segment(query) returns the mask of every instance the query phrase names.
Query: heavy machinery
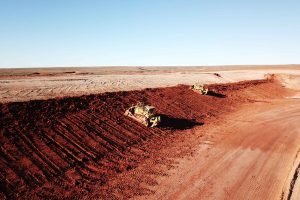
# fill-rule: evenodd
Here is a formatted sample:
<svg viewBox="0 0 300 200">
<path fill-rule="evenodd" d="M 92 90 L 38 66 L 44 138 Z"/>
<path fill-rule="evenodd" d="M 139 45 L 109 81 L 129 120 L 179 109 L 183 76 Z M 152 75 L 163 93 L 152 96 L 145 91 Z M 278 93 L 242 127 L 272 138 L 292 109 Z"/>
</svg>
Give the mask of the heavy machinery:
<svg viewBox="0 0 300 200">
<path fill-rule="evenodd" d="M 199 93 L 204 95 L 208 94 L 208 90 L 209 91 L 207 87 L 204 86 L 204 84 L 197 83 L 193 85 L 192 84 L 191 89 Z"/>
<path fill-rule="evenodd" d="M 155 107 L 147 105 L 146 105 L 143 103 L 139 103 L 135 106 L 132 106 L 128 109 L 125 111 L 124 115 L 128 116 L 141 123 L 148 127 L 154 127 L 158 125 L 161 121 L 161 116 L 158 115 L 157 116 Z"/>
</svg>

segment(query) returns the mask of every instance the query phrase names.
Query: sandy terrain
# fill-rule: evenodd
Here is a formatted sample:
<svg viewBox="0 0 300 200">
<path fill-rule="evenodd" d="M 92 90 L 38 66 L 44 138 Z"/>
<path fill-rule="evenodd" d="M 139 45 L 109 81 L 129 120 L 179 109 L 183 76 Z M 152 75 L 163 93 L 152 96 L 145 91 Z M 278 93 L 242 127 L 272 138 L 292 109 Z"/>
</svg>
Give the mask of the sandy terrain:
<svg viewBox="0 0 300 200">
<path fill-rule="evenodd" d="M 127 68 L 118 71 L 117 69 L 110 72 L 105 68 L 101 70 L 81 71 L 77 69 L 59 72 L 57 70 L 49 71 L 45 70 L 21 71 L 18 73 L 5 70 L 0 70 L 0 102 L 25 101 L 37 99 L 44 99 L 69 96 L 77 96 L 89 94 L 95 94 L 104 92 L 121 91 L 135 90 L 139 89 L 174 86 L 178 84 L 194 84 L 195 82 L 212 83 L 220 83 L 235 82 L 245 80 L 254 80 L 263 79 L 266 73 L 288 75 L 300 75 L 300 67 L 294 66 L 287 68 L 280 67 L 274 68 L 259 68 L 254 70 L 250 68 L 214 68 L 210 69 L 202 68 L 189 68 L 185 69 L 179 68 L 153 68 L 148 69 L 138 68 Z"/>
<path fill-rule="evenodd" d="M 291 166 L 286 163 L 293 163 L 300 148 L 300 126 L 299 122 L 300 118 L 300 101 L 280 101 L 272 104 L 266 103 L 258 103 L 249 107 L 245 107 L 226 119 L 226 122 L 219 127 L 225 133 L 229 135 L 221 141 L 215 145 L 203 145 L 202 148 L 198 148 L 193 157 L 186 159 L 181 159 L 175 169 L 169 171 L 170 176 L 158 179 L 158 185 L 152 188 L 156 192 L 146 199 L 278 199 L 282 194 L 283 187 L 287 180 L 287 172 L 291 170 Z M 213 129 L 207 132 L 216 131 Z"/>
<path fill-rule="evenodd" d="M 137 68 L 131 71 L 127 69 L 112 71 L 102 69 L 96 72 L 78 71 L 44 71 L 34 72 L 25 70 L 12 73 L 5 71 L 0 72 L 0 92 L 1 96 L 0 111 L 0 170 L 1 199 L 23 198 L 28 199 L 52 198 L 126 199 L 130 198 L 137 199 L 299 199 L 300 145 L 300 104 L 299 97 L 300 71 L 297 66 L 276 68 L 265 67 L 251 68 L 217 68 L 213 69 L 197 68 L 182 69 L 178 68 L 167 69 L 153 68 L 147 71 Z M 164 119 L 160 127 L 148 128 L 123 115 L 126 108 L 140 101 L 154 105 Z M 189 89 L 189 85 L 195 82 L 213 83 L 208 87 L 217 94 L 201 95 Z M 265 80 L 266 74 L 277 74 L 273 79 Z M 41 99 L 38 101 L 27 100 Z"/>
</svg>

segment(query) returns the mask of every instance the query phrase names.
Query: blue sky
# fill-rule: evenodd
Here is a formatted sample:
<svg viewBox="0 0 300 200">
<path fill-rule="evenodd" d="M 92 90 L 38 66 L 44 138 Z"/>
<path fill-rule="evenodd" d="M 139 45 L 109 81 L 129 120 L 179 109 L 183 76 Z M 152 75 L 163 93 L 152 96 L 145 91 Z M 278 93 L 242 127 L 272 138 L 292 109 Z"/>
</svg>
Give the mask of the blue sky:
<svg viewBox="0 0 300 200">
<path fill-rule="evenodd" d="M 86 66 L 114 66 L 193 65 L 267 64 L 283 64 L 300 63 L 300 1 L 282 0 L 166 0 L 10 0 L 0 0 L 0 67 Z"/>
</svg>

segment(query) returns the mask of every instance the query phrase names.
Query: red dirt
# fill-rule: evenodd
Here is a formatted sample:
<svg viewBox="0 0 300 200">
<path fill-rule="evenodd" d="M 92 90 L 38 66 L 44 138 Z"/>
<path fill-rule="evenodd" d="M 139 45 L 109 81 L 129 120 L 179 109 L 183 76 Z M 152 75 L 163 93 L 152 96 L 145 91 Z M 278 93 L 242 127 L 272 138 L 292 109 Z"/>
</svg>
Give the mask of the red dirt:
<svg viewBox="0 0 300 200">
<path fill-rule="evenodd" d="M 1 129 L 0 150 L 0 184 L 1 188 L 0 198 L 15 198 L 20 197 L 29 199 L 36 198 L 57 198 L 61 197 L 78 198 L 93 195 L 101 189 L 102 193 L 97 195 L 107 198 L 115 197 L 105 193 L 110 186 L 110 181 L 115 175 L 133 169 L 147 159 L 151 159 L 156 156 L 149 155 L 149 150 L 156 148 L 158 143 L 161 149 L 170 137 L 175 137 L 184 130 L 198 127 L 203 124 L 210 123 L 233 110 L 239 105 L 283 96 L 285 89 L 271 80 L 262 81 L 250 81 L 233 84 L 211 85 L 209 89 L 214 89 L 215 93 L 203 96 L 190 90 L 188 86 L 182 85 L 166 88 L 147 89 L 139 91 L 107 93 L 96 95 L 58 99 L 42 100 L 14 103 L 0 104 L 0 125 Z M 143 101 L 156 107 L 159 113 L 163 115 L 165 123 L 160 127 L 154 128 L 148 128 L 123 115 L 125 109 L 139 101 Z M 150 145 L 149 141 L 156 141 Z"/>
</svg>

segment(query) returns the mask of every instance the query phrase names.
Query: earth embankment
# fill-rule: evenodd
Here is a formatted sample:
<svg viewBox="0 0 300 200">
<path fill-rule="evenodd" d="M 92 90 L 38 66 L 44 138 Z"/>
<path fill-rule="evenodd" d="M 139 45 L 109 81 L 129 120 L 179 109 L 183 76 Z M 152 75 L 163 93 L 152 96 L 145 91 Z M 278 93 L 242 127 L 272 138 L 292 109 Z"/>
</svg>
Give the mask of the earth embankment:
<svg viewBox="0 0 300 200">
<path fill-rule="evenodd" d="M 133 169 L 141 164 L 144 160 L 156 158 L 160 155 L 149 155 L 150 149 L 161 149 L 170 142 L 170 137 L 175 138 L 185 130 L 192 130 L 196 127 L 200 128 L 219 119 L 223 116 L 238 108 L 240 104 L 256 102 L 285 97 L 286 89 L 273 80 L 260 80 L 258 81 L 247 81 L 229 84 L 213 84 L 208 87 L 214 92 L 209 95 L 201 95 L 193 91 L 186 85 L 180 85 L 173 87 L 150 89 L 126 92 L 115 92 L 84 96 L 45 100 L 38 100 L 0 104 L 1 128 L 0 170 L 1 198 L 57 198 L 61 197 L 78 198 L 95 194 L 95 186 L 103 189 L 101 195 L 105 197 L 116 198 L 113 193 L 104 193 L 109 191 L 111 177 Z M 133 104 L 143 102 L 155 106 L 157 110 L 164 118 L 161 127 L 148 128 L 123 115 L 124 111 Z"/>
</svg>

